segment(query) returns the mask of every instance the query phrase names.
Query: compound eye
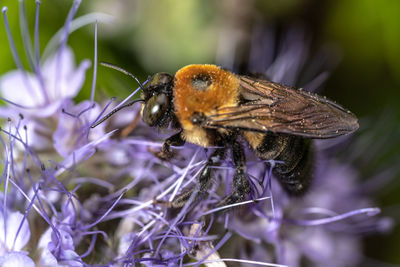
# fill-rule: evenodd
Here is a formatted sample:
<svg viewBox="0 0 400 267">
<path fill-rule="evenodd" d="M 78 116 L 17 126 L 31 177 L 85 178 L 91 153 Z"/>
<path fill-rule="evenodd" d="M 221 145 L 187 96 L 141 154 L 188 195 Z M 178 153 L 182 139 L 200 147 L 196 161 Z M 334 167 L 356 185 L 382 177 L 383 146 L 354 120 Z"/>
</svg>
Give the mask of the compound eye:
<svg viewBox="0 0 400 267">
<path fill-rule="evenodd" d="M 168 98 L 166 94 L 159 94 L 151 97 L 145 104 L 143 111 L 143 121 L 150 126 L 155 126 L 163 117 L 163 116 L 167 114 L 169 103 Z"/>
</svg>

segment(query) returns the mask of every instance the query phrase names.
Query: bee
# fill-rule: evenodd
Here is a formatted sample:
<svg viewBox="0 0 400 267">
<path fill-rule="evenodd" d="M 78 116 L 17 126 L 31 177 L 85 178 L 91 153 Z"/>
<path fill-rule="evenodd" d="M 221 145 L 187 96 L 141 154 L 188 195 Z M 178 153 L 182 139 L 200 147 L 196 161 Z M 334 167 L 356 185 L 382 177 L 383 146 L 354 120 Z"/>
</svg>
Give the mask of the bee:
<svg viewBox="0 0 400 267">
<path fill-rule="evenodd" d="M 174 76 L 166 73 L 156 73 L 143 88 L 141 100 L 133 101 L 113 111 L 96 125 L 110 116 L 120 109 L 139 101 L 143 102 L 141 112 L 143 121 L 150 126 L 162 129 L 171 126 L 178 132 L 165 140 L 157 156 L 163 159 L 169 159 L 172 155 L 171 146 L 181 146 L 188 142 L 204 147 L 217 147 L 208 159 L 199 176 L 197 185 L 190 190 L 179 195 L 170 203 L 172 207 L 182 207 L 194 191 L 205 193 L 209 187 L 214 167 L 226 157 L 227 151 L 231 151 L 232 159 L 235 170 L 233 177 L 233 191 L 220 202 L 218 206 L 237 203 L 244 200 L 250 192 L 250 186 L 246 174 L 246 165 L 243 139 L 261 160 L 273 160 L 281 162 L 273 168 L 274 175 L 279 181 L 283 189 L 290 195 L 299 196 L 307 191 L 313 176 L 313 158 L 312 139 L 332 138 L 353 132 L 359 128 L 357 118 L 348 110 L 322 96 L 276 83 L 264 78 L 237 75 L 214 65 L 189 65 L 178 70 Z"/>
</svg>

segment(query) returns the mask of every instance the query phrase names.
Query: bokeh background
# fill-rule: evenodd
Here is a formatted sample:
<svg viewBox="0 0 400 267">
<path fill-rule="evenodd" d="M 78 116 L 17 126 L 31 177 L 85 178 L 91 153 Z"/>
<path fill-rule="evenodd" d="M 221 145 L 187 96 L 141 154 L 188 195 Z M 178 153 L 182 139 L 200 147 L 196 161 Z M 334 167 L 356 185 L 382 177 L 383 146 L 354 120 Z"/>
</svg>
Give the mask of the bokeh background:
<svg viewBox="0 0 400 267">
<path fill-rule="evenodd" d="M 93 12 L 101 12 L 113 16 L 112 21 L 100 21 L 98 27 L 98 61 L 112 62 L 126 69 L 143 81 L 151 74 L 162 71 L 172 73 L 184 65 L 195 63 L 217 63 L 241 71 L 249 71 L 249 62 L 254 45 L 262 47 L 264 42 L 272 49 L 276 48 L 287 32 L 301 32 L 308 47 L 308 69 L 315 67 L 330 73 L 329 77 L 319 90 L 323 94 L 352 110 L 360 119 L 361 127 L 343 157 L 350 155 L 359 169 L 361 177 L 381 176 L 383 186 L 371 196 L 382 209 L 385 215 L 391 216 L 396 224 L 393 230 L 385 234 L 372 234 L 365 239 L 365 253 L 367 257 L 381 263 L 400 264 L 400 228 L 398 224 L 400 217 L 400 177 L 399 173 L 400 153 L 400 0 L 325 0 L 223 0 L 219 1 L 203 0 L 82 0 L 77 17 Z M 72 1 L 60 0 L 42 0 L 40 12 L 40 42 L 42 51 L 55 32 L 62 27 Z M 123 100 L 137 85 L 134 81 L 110 69 L 99 67 L 97 82 L 97 98 L 115 96 Z M 85 58 L 93 59 L 94 47 L 94 24 L 90 24 L 69 35 L 69 45 L 73 47 L 78 61 Z M 22 40 L 19 29 L 18 0 L 1 0 L 2 6 L 8 6 L 7 12 L 18 50 L 23 54 Z M 6 37 L 4 23 L 0 22 L 0 75 L 15 67 Z M 26 9 L 32 36 L 34 27 L 35 1 L 26 0 Z M 80 100 L 89 98 L 92 72 L 88 72 L 85 88 L 78 96 Z"/>
</svg>

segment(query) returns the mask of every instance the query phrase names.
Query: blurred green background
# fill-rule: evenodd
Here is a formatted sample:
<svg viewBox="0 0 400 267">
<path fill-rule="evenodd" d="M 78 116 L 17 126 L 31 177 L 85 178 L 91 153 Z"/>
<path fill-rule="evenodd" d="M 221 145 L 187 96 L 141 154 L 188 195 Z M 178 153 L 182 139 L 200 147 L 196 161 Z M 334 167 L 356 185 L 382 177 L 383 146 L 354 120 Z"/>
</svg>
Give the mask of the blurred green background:
<svg viewBox="0 0 400 267">
<path fill-rule="evenodd" d="M 360 118 L 361 126 L 359 136 L 350 147 L 359 151 L 354 161 L 363 179 L 383 173 L 390 178 L 389 188 L 372 196 L 383 209 L 385 214 L 393 217 L 397 222 L 400 218 L 400 179 L 397 166 L 400 162 L 400 0 L 338 0 L 334 1 L 306 0 L 224 0 L 220 1 L 200 0 L 140 0 L 85 0 L 80 6 L 77 17 L 93 12 L 102 12 L 114 16 L 112 23 L 98 23 L 98 61 L 112 62 L 130 71 L 142 81 L 155 72 L 163 71 L 173 73 L 182 66 L 195 63 L 233 62 L 246 65 L 250 47 L 253 29 L 264 26 L 272 28 L 277 35 L 285 29 L 300 26 L 309 36 L 311 52 L 328 44 L 334 48 L 331 55 L 338 63 L 323 88 L 323 93 L 351 110 Z M 40 9 L 40 45 L 42 51 L 54 33 L 62 27 L 73 1 L 43 0 Z M 397 226 L 393 231 L 383 235 L 372 235 L 365 240 L 365 252 L 368 257 L 384 262 L 400 264 L 400 230 Z M 99 66 L 97 84 L 97 98 L 115 96 L 122 99 L 138 86 L 134 82 L 120 73 Z M 74 50 L 78 61 L 86 58 L 93 59 L 94 47 L 94 23 L 75 31 L 69 38 L 69 44 Z M 18 0 L 3 0 L 2 5 L 8 7 L 7 14 L 20 56 L 25 58 L 19 26 Z M 0 74 L 15 68 L 2 22 L 0 28 Z M 26 1 L 26 9 L 31 37 L 34 29 L 35 1 Z M 78 96 L 79 100 L 89 98 L 92 74 L 89 69 L 84 89 Z"/>
</svg>

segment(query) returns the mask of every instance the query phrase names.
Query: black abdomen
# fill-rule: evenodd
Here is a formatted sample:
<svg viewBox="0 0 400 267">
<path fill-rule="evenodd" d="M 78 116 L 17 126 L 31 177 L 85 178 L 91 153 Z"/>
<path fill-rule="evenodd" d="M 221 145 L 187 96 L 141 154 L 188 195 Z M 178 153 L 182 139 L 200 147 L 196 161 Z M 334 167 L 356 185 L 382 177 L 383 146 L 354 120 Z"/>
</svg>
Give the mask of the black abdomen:
<svg viewBox="0 0 400 267">
<path fill-rule="evenodd" d="M 266 134 L 261 143 L 257 146 L 256 151 L 257 155 L 262 159 L 268 160 L 272 159 L 284 162 L 282 163 L 277 163 L 273 170 L 274 174 L 279 180 L 284 189 L 291 195 L 301 195 L 307 190 L 311 182 L 313 174 L 312 169 L 313 158 L 312 143 L 310 139 L 297 136 L 269 133 Z"/>
</svg>

